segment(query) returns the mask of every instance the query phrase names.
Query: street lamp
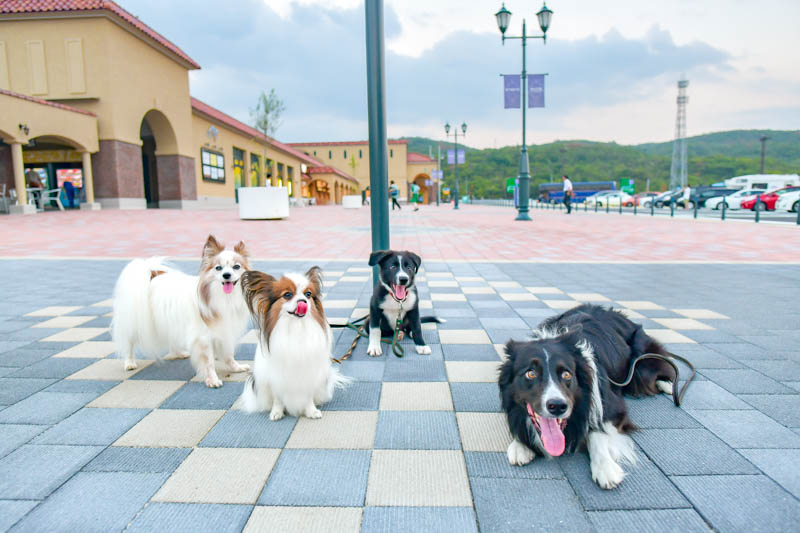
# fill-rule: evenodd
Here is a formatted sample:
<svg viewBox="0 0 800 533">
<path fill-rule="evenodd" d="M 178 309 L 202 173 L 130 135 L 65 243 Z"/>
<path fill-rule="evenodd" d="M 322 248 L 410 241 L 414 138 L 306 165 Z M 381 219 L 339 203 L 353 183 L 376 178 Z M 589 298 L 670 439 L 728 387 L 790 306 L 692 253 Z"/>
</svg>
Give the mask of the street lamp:
<svg viewBox="0 0 800 533">
<path fill-rule="evenodd" d="M 550 25 L 553 12 L 544 4 L 537 16 L 542 35 L 527 35 L 525 18 L 523 19 L 522 36 L 507 36 L 505 33 L 510 23 L 511 12 L 507 10 L 503 4 L 500 10 L 495 14 L 498 26 L 501 33 L 502 43 L 507 39 L 520 39 L 522 43 L 521 105 L 522 111 L 522 143 L 520 156 L 519 185 L 519 204 L 517 220 L 531 220 L 529 214 L 530 180 L 529 165 L 526 142 L 526 119 L 527 95 L 526 86 L 527 82 L 526 59 L 526 42 L 528 38 L 541 39 L 546 43 L 546 33 Z"/>
<path fill-rule="evenodd" d="M 458 153 L 458 128 L 454 128 L 453 132 L 455 148 L 454 149 L 454 167 L 455 193 L 454 210 L 459 210 L 459 184 L 457 175 Z M 448 121 L 444 126 L 447 138 L 450 137 L 451 126 Z M 466 135 L 467 126 L 464 121 L 461 126 L 462 133 L 462 137 Z"/>
</svg>

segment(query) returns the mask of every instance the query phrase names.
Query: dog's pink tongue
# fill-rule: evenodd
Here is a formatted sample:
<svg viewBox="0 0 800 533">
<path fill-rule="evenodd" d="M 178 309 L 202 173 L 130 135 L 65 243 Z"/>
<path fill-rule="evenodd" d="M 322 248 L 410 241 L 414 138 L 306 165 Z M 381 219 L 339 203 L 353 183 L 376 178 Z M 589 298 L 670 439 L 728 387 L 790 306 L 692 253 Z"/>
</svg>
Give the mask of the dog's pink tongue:
<svg viewBox="0 0 800 533">
<path fill-rule="evenodd" d="M 223 289 L 224 293 L 229 294 L 233 291 L 234 286 L 232 282 L 223 282 Z"/>
<path fill-rule="evenodd" d="M 557 419 L 540 417 L 539 420 L 542 440 L 546 451 L 552 456 L 558 456 L 562 455 L 565 449 L 565 438 Z"/>
<path fill-rule="evenodd" d="M 404 300 L 406 296 L 406 287 L 402 285 L 393 285 L 395 296 L 398 300 Z"/>
<path fill-rule="evenodd" d="M 308 306 L 307 302 L 303 301 L 299 301 L 297 305 L 295 313 L 300 316 L 304 316 L 307 312 Z"/>
</svg>

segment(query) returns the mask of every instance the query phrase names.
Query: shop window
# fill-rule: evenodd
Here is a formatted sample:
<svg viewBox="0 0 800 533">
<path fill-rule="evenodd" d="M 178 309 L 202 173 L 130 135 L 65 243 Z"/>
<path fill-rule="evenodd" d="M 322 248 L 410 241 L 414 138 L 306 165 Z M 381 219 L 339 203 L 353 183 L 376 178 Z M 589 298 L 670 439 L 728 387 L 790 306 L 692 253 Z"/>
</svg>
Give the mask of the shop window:
<svg viewBox="0 0 800 533">
<path fill-rule="evenodd" d="M 332 152 L 333 151 L 329 150 L 329 159 L 332 159 Z"/>
<path fill-rule="evenodd" d="M 233 150 L 233 170 L 234 188 L 242 187 L 245 174 L 245 151 L 234 147 Z"/>
<path fill-rule="evenodd" d="M 390 149 L 390 157 L 393 157 L 393 151 L 394 150 Z"/>
<path fill-rule="evenodd" d="M 273 175 L 274 161 L 270 159 L 266 159 L 265 172 L 265 182 L 273 183 Z"/>
<path fill-rule="evenodd" d="M 256 154 L 250 153 L 250 185 L 255 187 L 256 186 L 260 186 L 261 164 L 261 158 Z"/>
<path fill-rule="evenodd" d="M 343 154 L 344 159 L 347 159 L 347 151 L 345 150 L 344 149 Z"/>
<path fill-rule="evenodd" d="M 277 163 L 277 182 L 278 186 L 282 186 L 283 181 L 284 177 L 284 164 L 282 163 Z"/>
<path fill-rule="evenodd" d="M 363 157 L 363 152 L 360 148 L 359 150 L 359 159 L 362 159 Z"/>
<path fill-rule="evenodd" d="M 222 153 L 216 152 L 201 148 L 202 176 L 202 180 L 224 183 L 225 181 L 225 169 L 224 156 Z"/>
</svg>

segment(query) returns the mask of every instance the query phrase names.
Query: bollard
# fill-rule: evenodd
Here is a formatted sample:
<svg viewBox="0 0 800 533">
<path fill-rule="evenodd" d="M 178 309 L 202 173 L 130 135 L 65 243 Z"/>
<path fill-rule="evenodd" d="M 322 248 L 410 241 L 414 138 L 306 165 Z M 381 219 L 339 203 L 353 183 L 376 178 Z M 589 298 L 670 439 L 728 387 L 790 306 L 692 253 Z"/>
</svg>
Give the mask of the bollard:
<svg viewBox="0 0 800 533">
<path fill-rule="evenodd" d="M 588 210 L 588 204 L 586 200 L 584 198 L 584 212 L 587 212 Z"/>
<path fill-rule="evenodd" d="M 670 217 L 674 217 L 674 213 L 675 203 L 674 199 L 671 199 L 670 202 Z"/>
<path fill-rule="evenodd" d="M 598 202 L 595 200 L 594 206 L 595 210 L 596 213 L 598 210 Z"/>
<path fill-rule="evenodd" d="M 721 219 L 723 222 L 726 218 L 726 210 L 727 204 L 725 200 L 722 201 L 721 214 Z"/>
<path fill-rule="evenodd" d="M 696 219 L 697 219 L 698 213 L 698 203 L 697 201 L 693 201 L 693 218 Z"/>
<path fill-rule="evenodd" d="M 636 215 L 637 213 L 638 200 L 634 202 L 633 210 L 633 214 Z"/>
<path fill-rule="evenodd" d="M 622 201 L 620 198 L 619 211 L 620 216 L 622 213 Z"/>
<path fill-rule="evenodd" d="M 606 213 L 609 213 L 610 206 L 610 202 L 608 201 L 606 201 Z"/>
<path fill-rule="evenodd" d="M 795 205 L 796 205 L 797 219 L 797 225 L 800 225 L 800 202 L 796 202 Z"/>
<path fill-rule="evenodd" d="M 760 196 L 757 196 L 757 198 L 754 206 L 755 214 L 755 222 L 759 224 L 760 218 L 760 205 L 761 201 L 760 200 Z"/>
<path fill-rule="evenodd" d="M 650 203 L 650 212 L 651 216 L 654 216 L 655 201 L 655 197 L 652 197 Z"/>
</svg>

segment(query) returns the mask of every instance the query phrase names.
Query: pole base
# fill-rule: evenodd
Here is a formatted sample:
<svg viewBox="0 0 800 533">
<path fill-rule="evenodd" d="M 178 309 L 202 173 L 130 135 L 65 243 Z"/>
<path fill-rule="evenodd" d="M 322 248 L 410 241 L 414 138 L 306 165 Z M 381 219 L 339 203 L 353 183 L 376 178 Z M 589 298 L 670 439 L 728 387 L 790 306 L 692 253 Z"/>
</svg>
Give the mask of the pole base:
<svg viewBox="0 0 800 533">
<path fill-rule="evenodd" d="M 23 205 L 15 205 L 9 206 L 9 213 L 12 215 L 16 214 L 27 215 L 33 215 L 37 213 L 37 210 L 35 206 L 30 204 Z"/>
<path fill-rule="evenodd" d="M 530 216 L 529 216 L 527 212 L 519 212 L 517 218 L 516 216 L 515 220 L 520 221 L 530 221 L 532 220 Z"/>
</svg>

